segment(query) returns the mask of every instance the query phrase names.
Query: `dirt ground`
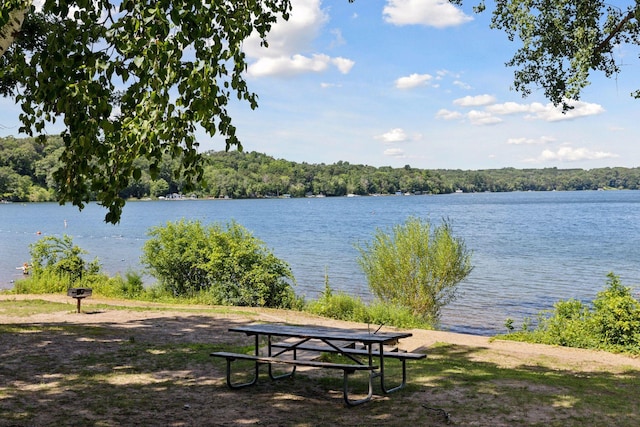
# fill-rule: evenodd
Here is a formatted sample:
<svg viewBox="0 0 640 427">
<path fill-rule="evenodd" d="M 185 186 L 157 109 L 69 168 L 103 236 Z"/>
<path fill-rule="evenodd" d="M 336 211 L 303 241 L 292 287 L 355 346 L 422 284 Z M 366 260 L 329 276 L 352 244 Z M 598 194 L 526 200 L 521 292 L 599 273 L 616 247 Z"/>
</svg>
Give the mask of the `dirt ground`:
<svg viewBox="0 0 640 427">
<path fill-rule="evenodd" d="M 92 325 L 107 327 L 120 331 L 121 339 L 138 342 L 161 343 L 179 342 L 237 344 L 248 339 L 226 331 L 230 326 L 256 321 L 279 322 L 333 326 L 367 326 L 324 319 L 297 312 L 249 308 L 234 308 L 230 313 L 188 312 L 177 306 L 157 305 L 158 310 L 109 309 L 108 305 L 136 305 L 155 306 L 150 304 L 104 300 L 92 297 L 84 300 L 80 314 L 74 312 L 75 304 L 66 297 L 53 295 L 39 296 L 0 295 L 0 299 L 45 299 L 69 304 L 68 310 L 53 313 L 14 317 L 0 311 L 0 324 L 29 324 L 40 325 L 75 324 L 88 327 Z M 250 392 L 228 390 L 224 386 L 224 369 L 212 373 L 211 365 L 193 367 L 186 372 L 155 372 L 152 379 L 137 379 L 142 382 L 161 383 L 163 374 L 170 377 L 184 376 L 184 383 L 188 385 L 183 393 L 174 391 L 154 404 L 159 406 L 145 415 L 132 410 L 130 425 L 294 425 L 286 421 L 295 412 L 296 402 L 301 399 L 323 407 L 329 402 L 341 411 L 341 389 L 331 396 L 310 386 L 304 395 L 283 393 L 281 389 L 267 402 L 258 403 Z M 400 347 L 408 351 L 428 351 L 436 342 L 483 350 L 469 352 L 469 360 L 492 363 L 505 368 L 520 366 L 540 360 L 559 369 L 584 370 L 589 372 L 604 371 L 614 373 L 631 369 L 640 371 L 640 358 L 595 351 L 495 340 L 485 337 L 435 331 L 412 330 L 413 337 L 401 341 Z M 0 352 L 4 360 L 0 361 L 0 383 L 4 373 L 17 369 L 23 373 L 15 381 L 23 381 L 25 390 L 32 389 L 34 393 L 60 379 L 47 377 L 38 372 L 29 372 L 29 365 L 21 362 L 37 355 L 45 346 L 48 357 L 61 363 L 78 353 L 104 351 L 117 344 L 110 339 L 104 339 L 98 351 L 93 343 L 77 335 L 67 339 L 57 337 L 55 343 L 40 339 L 27 348 L 24 336 L 0 340 Z M 57 419 L 48 419 L 44 410 L 36 419 L 26 423 L 0 421 L 0 426 L 54 425 Z M 362 418 L 372 425 L 395 425 L 373 415 Z M 200 387 L 216 388 L 215 396 L 193 391 Z M 158 414 L 165 414 L 169 407 L 177 408 L 170 419 L 157 419 Z M 508 421 L 497 423 L 488 420 L 466 425 L 509 425 Z M 273 393 L 267 382 L 257 393 Z M 102 423 L 97 420 L 92 425 L 122 425 L 117 421 Z M 68 425 L 88 425 L 84 423 L 75 423 L 71 417 Z M 40 384 L 32 381 L 31 377 L 40 377 Z M 137 381 L 127 375 L 122 381 Z M 320 422 L 295 425 L 325 425 Z M 0 412 L 2 408 L 3 395 L 0 391 Z M 11 359 L 12 354 L 19 354 L 20 358 Z M 374 399 L 388 399 L 393 397 L 384 396 Z"/>
<path fill-rule="evenodd" d="M 492 351 L 491 357 L 495 362 L 495 354 L 502 354 L 501 363 L 503 367 L 513 367 L 523 359 L 544 356 L 557 360 L 563 364 L 575 367 L 583 366 L 598 367 L 605 369 L 623 366 L 640 370 L 640 358 L 605 352 L 492 339 L 488 337 L 437 331 L 415 329 L 410 331 L 414 336 L 402 340 L 400 346 L 403 350 L 412 351 L 424 350 L 436 343 L 445 343 L 485 348 Z M 158 311 L 111 310 L 104 309 L 94 310 L 93 306 L 103 304 L 119 305 L 117 301 L 99 299 L 92 297 L 84 300 L 81 315 L 67 311 L 56 313 L 34 315 L 27 318 L 7 316 L 0 312 L 0 323 L 67 323 L 90 324 L 119 324 L 126 328 L 140 328 L 139 323 L 152 319 L 157 319 L 156 327 L 143 331 L 147 339 L 166 340 L 168 333 L 175 337 L 184 335 L 187 331 L 177 332 L 181 317 L 201 316 L 201 313 L 191 314 L 180 310 L 179 305 L 174 312 L 168 305 L 126 301 L 121 304 L 129 306 L 154 306 L 163 307 Z M 226 322 L 246 323 L 250 321 L 279 322 L 295 324 L 310 324 L 341 327 L 354 327 L 363 328 L 361 324 L 321 318 L 300 312 L 280 310 L 234 307 L 232 311 L 248 314 L 206 314 L 215 318 L 224 318 Z M 217 341 L 227 336 L 233 340 L 238 337 L 225 331 L 229 325 L 225 323 L 224 329 L 212 328 L 208 325 L 200 330 L 189 332 L 198 334 L 200 341 Z M 0 295 L 0 299 L 42 299 L 71 304 L 68 297 L 59 295 Z"/>
</svg>

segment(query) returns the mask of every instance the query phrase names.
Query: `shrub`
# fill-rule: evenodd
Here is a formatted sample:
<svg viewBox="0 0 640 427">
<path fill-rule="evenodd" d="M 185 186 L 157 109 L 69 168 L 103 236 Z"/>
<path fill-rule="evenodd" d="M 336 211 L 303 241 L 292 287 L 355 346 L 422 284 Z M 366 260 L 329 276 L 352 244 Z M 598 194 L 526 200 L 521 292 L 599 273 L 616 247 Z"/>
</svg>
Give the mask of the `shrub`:
<svg viewBox="0 0 640 427">
<path fill-rule="evenodd" d="M 509 333 L 506 338 L 523 341 L 592 349 L 600 349 L 619 352 L 640 353 L 640 303 L 632 296 L 630 288 L 622 286 L 618 276 L 608 273 L 607 288 L 597 294 L 591 307 L 573 299 L 557 302 L 552 310 L 541 312 L 538 317 L 538 324 L 534 330 Z"/>
<path fill-rule="evenodd" d="M 640 345 L 640 303 L 632 296 L 630 288 L 622 286 L 618 276 L 609 272 L 607 282 L 608 288 L 598 294 L 593 303 L 595 312 L 593 317 L 593 321 L 596 332 L 606 346 L 623 347 L 636 347 Z"/>
<path fill-rule="evenodd" d="M 384 325 L 405 328 L 412 328 L 416 327 L 427 328 L 432 327 L 421 319 L 414 316 L 410 309 L 391 305 L 379 302 L 368 306 L 359 298 L 353 297 L 341 292 L 335 294 L 327 282 L 329 281 L 325 279 L 325 290 L 318 299 L 307 304 L 306 311 L 325 317 L 341 320 L 351 321 L 376 325 Z"/>
<path fill-rule="evenodd" d="M 432 329 L 433 325 L 427 322 L 421 317 L 417 317 L 413 314 L 412 310 L 406 307 L 387 304 L 379 302 L 375 302 L 368 307 L 368 318 L 367 322 L 376 325 L 380 325 L 393 326 L 401 328 L 415 328 Z"/>
<path fill-rule="evenodd" d="M 534 336 L 538 335 L 537 342 L 546 344 L 583 348 L 593 347 L 597 345 L 597 341 L 594 337 L 592 329 L 591 314 L 589 307 L 577 300 L 573 299 L 563 301 L 559 301 L 554 304 L 554 309 L 547 312 L 542 312 L 538 317 L 538 327 L 533 332 Z"/>
<path fill-rule="evenodd" d="M 317 315 L 334 319 L 364 322 L 368 322 L 368 318 L 367 307 L 361 299 L 353 297 L 347 294 L 340 292 L 335 294 L 329 285 L 325 275 L 325 289 L 318 299 L 307 304 L 306 310 Z"/>
<path fill-rule="evenodd" d="M 80 256 L 88 252 L 73 244 L 72 238 L 65 234 L 62 238 L 51 236 L 47 236 L 30 245 L 31 262 L 32 272 L 36 276 L 46 271 L 51 273 L 69 277 L 72 282 L 79 280 L 84 274 L 97 274 L 100 270 L 100 266 L 96 260 L 88 263 Z"/>
<path fill-rule="evenodd" d="M 13 289 L 18 293 L 51 293 L 64 292 L 71 287 L 90 287 L 94 281 L 107 279 L 100 272 L 100 266 L 97 260 L 86 262 L 81 255 L 87 252 L 73 244 L 72 238 L 66 234 L 63 237 L 47 236 L 30 245 L 31 263 L 30 276 L 17 282 Z"/>
<path fill-rule="evenodd" d="M 99 276 L 92 276 L 96 279 L 87 287 L 92 287 L 94 293 L 102 296 L 116 298 L 126 298 L 133 299 L 141 297 L 145 291 L 142 279 L 138 273 L 132 271 L 126 272 L 124 278 L 119 274 L 113 277 Z"/>
<path fill-rule="evenodd" d="M 434 227 L 427 221 L 416 218 L 409 218 L 404 224 L 395 226 L 390 233 L 377 229 L 372 242 L 357 247 L 360 253 L 358 261 L 366 276 L 372 292 L 380 301 L 410 309 L 415 317 L 419 317 L 429 324 L 436 324 L 440 316 L 441 308 L 455 299 L 458 283 L 466 278 L 472 269 L 470 261 L 471 255 L 462 239 L 453 236 L 451 225 L 445 220 L 442 225 Z"/>
<path fill-rule="evenodd" d="M 291 285 L 294 281 L 289 265 L 279 259 L 245 228 L 233 221 L 225 226 L 218 224 L 204 226 L 198 221 L 169 222 L 164 226 L 151 228 L 148 234 L 151 238 L 144 244 L 142 262 L 159 281 L 161 288 L 175 296 L 183 296 L 192 297 L 203 292 L 211 294 L 212 299 L 221 304 L 247 306 L 257 306 L 290 308 L 296 305 L 297 301 Z"/>
<path fill-rule="evenodd" d="M 60 274 L 49 270 L 43 270 L 37 274 L 31 273 L 29 277 L 16 281 L 13 289 L 16 294 L 33 294 L 56 293 L 65 292 L 71 287 L 73 287 L 73 282 L 69 276 Z"/>
</svg>

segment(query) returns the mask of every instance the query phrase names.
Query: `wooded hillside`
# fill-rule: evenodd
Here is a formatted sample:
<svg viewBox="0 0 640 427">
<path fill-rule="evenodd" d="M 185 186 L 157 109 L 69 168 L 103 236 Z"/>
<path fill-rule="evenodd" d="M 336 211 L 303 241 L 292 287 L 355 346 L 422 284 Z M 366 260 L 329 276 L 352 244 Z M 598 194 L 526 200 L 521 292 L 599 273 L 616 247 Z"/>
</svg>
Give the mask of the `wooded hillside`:
<svg viewBox="0 0 640 427">
<path fill-rule="evenodd" d="M 460 190 L 466 192 L 553 191 L 612 189 L 640 189 L 640 168 L 560 169 L 555 168 L 533 169 L 518 169 L 512 168 L 477 170 L 416 169 L 407 164 L 403 168 L 376 167 L 339 161 L 334 164 L 319 164 L 299 163 L 274 158 L 262 153 L 224 152 L 204 153 L 205 182 L 192 194 L 198 197 L 258 198 L 284 196 L 299 197 L 323 195 L 332 196 L 408 193 L 415 194 L 437 194 L 450 193 Z M 0 199 L 8 201 L 55 201 L 57 185 L 52 174 L 60 165 L 59 158 L 64 143 L 60 137 L 51 137 L 43 144 L 32 138 L 21 139 L 8 137 L 0 139 Z M 163 197 L 183 192 L 182 178 L 171 173 L 181 160 L 165 155 L 159 168 L 157 180 L 151 179 L 148 160 L 136 159 L 136 167 L 141 170 L 140 179 L 132 180 L 121 196 L 128 198 Z"/>
</svg>

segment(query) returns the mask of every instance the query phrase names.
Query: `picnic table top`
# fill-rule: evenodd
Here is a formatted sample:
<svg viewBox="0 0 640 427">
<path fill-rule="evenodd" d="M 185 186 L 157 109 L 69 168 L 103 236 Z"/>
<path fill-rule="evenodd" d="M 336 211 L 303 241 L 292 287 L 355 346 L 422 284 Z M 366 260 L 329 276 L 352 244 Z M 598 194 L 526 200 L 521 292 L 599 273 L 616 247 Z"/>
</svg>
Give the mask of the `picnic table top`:
<svg viewBox="0 0 640 427">
<path fill-rule="evenodd" d="M 301 326 L 278 324 L 251 324 L 229 328 L 229 331 L 238 332 L 242 332 L 248 335 L 266 335 L 326 340 L 347 341 L 361 342 L 365 344 L 394 342 L 399 339 L 412 336 L 412 334 L 407 332 L 386 331 L 382 332 L 373 329 L 369 330 L 365 329 L 348 329 L 331 327 L 315 326 Z"/>
</svg>

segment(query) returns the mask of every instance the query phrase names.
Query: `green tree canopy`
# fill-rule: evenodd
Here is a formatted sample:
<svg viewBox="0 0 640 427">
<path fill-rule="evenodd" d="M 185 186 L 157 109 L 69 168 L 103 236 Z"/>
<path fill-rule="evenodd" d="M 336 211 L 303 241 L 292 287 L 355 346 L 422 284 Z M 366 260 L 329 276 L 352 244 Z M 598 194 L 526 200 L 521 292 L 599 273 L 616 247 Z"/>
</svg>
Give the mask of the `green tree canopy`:
<svg viewBox="0 0 640 427">
<path fill-rule="evenodd" d="M 278 17 L 288 18 L 291 0 L 254 0 L 232 1 L 190 0 L 46 0 L 39 11 L 29 0 L 2 0 L 0 18 L 0 91 L 22 105 L 21 131 L 31 135 L 42 134 L 49 123 L 64 122 L 64 151 L 61 156 L 61 167 L 55 171 L 60 203 L 68 201 L 82 208 L 92 193 L 108 210 L 106 221 L 115 222 L 119 220 L 124 201 L 118 193 L 142 173 L 133 161 L 141 156 L 149 159 L 152 178 L 156 180 L 163 153 L 182 158 L 181 170 L 187 183 L 192 183 L 203 177 L 194 133 L 198 125 L 210 135 L 218 134 L 225 138 L 227 148 L 239 145 L 227 106 L 233 95 L 253 107 L 257 107 L 257 96 L 248 89 L 243 74 L 247 66 L 241 43 L 255 31 L 267 46 L 266 35 Z"/>
<path fill-rule="evenodd" d="M 623 45 L 640 45 L 640 1 L 607 2 L 603 0 L 496 0 L 492 16 L 492 28 L 504 30 L 511 41 L 519 40 L 520 46 L 513 57 L 506 65 L 514 67 L 514 88 L 525 96 L 531 94 L 532 86 L 543 88 L 545 96 L 556 105 L 562 105 L 565 109 L 570 108 L 568 100 L 578 100 L 583 89 L 588 86 L 593 72 L 603 72 L 608 78 L 620 72 L 620 60 L 616 58 L 615 47 Z M 481 11 L 485 10 L 484 0 L 475 9 Z M 640 91 L 635 91 L 632 95 L 639 99 Z M 452 3 L 460 4 L 463 0 L 452 0 Z"/>
</svg>

